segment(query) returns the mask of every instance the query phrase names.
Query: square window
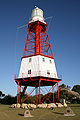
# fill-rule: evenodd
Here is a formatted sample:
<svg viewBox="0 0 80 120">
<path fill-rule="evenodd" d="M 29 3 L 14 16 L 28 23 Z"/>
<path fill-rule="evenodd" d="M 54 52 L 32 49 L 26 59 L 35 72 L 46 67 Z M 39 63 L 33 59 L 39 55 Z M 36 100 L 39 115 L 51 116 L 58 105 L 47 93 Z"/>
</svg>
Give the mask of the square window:
<svg viewBox="0 0 80 120">
<path fill-rule="evenodd" d="M 45 62 L 45 58 L 42 58 L 42 61 Z"/>
<path fill-rule="evenodd" d="M 50 75 L 50 71 L 48 70 L 47 69 L 47 74 Z"/>
<path fill-rule="evenodd" d="M 32 69 L 28 70 L 28 74 L 31 74 L 31 70 Z"/>
<path fill-rule="evenodd" d="M 33 59 L 29 58 L 29 62 L 31 62 L 31 60 Z"/>
<path fill-rule="evenodd" d="M 51 63 L 52 63 L 51 59 L 50 62 Z"/>
</svg>

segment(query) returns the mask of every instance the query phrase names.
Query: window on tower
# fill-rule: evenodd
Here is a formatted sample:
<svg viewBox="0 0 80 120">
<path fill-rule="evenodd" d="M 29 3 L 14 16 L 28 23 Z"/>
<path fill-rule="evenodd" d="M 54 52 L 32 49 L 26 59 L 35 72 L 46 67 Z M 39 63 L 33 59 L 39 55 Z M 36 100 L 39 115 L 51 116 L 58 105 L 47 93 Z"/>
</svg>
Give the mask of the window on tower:
<svg viewBox="0 0 80 120">
<path fill-rule="evenodd" d="M 31 74 L 31 70 L 32 69 L 28 70 L 28 74 Z"/>
<path fill-rule="evenodd" d="M 31 62 L 31 60 L 33 59 L 29 58 L 29 62 Z"/>
<path fill-rule="evenodd" d="M 45 62 L 45 58 L 42 58 L 42 61 Z"/>
<path fill-rule="evenodd" d="M 51 63 L 52 63 L 51 59 L 50 62 Z"/>
<path fill-rule="evenodd" d="M 47 69 L 47 74 L 50 75 L 50 71 L 48 70 Z"/>
</svg>

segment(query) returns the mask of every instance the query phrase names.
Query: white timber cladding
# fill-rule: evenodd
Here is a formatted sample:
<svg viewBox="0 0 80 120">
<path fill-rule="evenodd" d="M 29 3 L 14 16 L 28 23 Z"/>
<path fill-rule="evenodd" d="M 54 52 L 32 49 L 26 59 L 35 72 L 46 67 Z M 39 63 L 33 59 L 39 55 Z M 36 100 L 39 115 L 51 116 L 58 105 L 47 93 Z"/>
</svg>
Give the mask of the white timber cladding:
<svg viewBox="0 0 80 120">
<path fill-rule="evenodd" d="M 21 64 L 19 75 L 18 79 L 19 78 L 20 78 L 35 77 L 40 76 L 54 78 L 58 78 L 57 75 L 55 64 L 54 59 L 47 57 L 39 55 L 36 56 L 28 57 L 22 59 Z"/>
<path fill-rule="evenodd" d="M 39 16 L 43 18 L 43 12 L 40 8 L 36 7 L 36 8 L 32 10 L 31 17 L 32 18 L 35 16 Z"/>
<path fill-rule="evenodd" d="M 37 7 L 36 8 L 32 10 L 30 22 L 29 20 L 29 23 L 36 21 L 38 21 L 38 20 L 44 23 L 45 24 L 46 24 L 45 20 L 44 22 L 43 11 Z"/>
</svg>

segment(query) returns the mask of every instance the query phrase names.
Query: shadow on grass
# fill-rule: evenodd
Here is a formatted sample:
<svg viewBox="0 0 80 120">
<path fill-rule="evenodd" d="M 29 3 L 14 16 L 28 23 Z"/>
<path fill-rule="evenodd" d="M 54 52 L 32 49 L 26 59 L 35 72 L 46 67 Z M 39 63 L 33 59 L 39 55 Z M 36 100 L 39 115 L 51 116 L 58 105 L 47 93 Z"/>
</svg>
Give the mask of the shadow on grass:
<svg viewBox="0 0 80 120">
<path fill-rule="evenodd" d="M 21 113 L 17 114 L 20 116 L 24 116 L 24 114 L 19 114 Z"/>
<path fill-rule="evenodd" d="M 53 113 L 55 114 L 64 115 L 64 113 L 54 112 Z"/>
</svg>

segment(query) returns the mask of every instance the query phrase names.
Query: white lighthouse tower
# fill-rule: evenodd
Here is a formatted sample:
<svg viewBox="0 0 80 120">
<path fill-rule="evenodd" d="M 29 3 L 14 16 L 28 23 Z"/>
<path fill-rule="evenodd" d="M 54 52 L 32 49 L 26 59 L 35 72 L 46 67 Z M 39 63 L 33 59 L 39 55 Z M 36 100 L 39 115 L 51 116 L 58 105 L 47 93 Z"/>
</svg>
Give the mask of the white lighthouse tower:
<svg viewBox="0 0 80 120">
<path fill-rule="evenodd" d="M 36 8 L 32 10 L 31 17 L 31 18 L 28 24 L 28 31 L 26 40 L 24 50 L 22 59 L 20 69 L 19 76 L 14 80 L 17 82 L 18 86 L 24 86 L 24 88 L 23 93 L 25 89 L 26 90 L 27 87 L 25 86 L 31 86 L 37 88 L 37 95 L 40 96 L 36 98 L 36 100 L 35 104 L 41 103 L 40 94 L 40 87 L 43 86 L 54 86 L 57 82 L 57 86 L 60 80 L 61 82 L 61 78 L 58 78 L 57 72 L 56 69 L 53 55 L 49 38 L 47 28 L 47 24 L 44 20 L 43 13 L 43 11 L 37 7 Z M 18 94 L 17 104 L 18 103 L 21 101 L 21 98 L 19 94 Z M 58 96 L 58 101 L 59 99 L 59 94 Z M 19 91 L 17 92 L 19 93 Z"/>
<path fill-rule="evenodd" d="M 41 35 L 41 29 L 39 25 L 38 27 L 40 28 L 37 28 L 37 25 L 35 29 L 36 29 L 36 31 L 34 31 L 39 33 L 35 33 L 35 43 L 36 41 L 35 46 L 35 51 L 34 55 L 30 55 L 30 56 L 23 57 L 21 64 L 19 76 L 19 78 L 23 78 L 32 77 L 40 76 L 54 78 L 58 78 L 57 75 L 55 64 L 54 59 L 52 56 L 48 56 L 41 53 L 41 49 L 42 45 L 41 47 L 41 41 L 40 43 L 41 37 L 40 39 Z M 29 24 L 35 23 L 36 22 L 40 22 L 42 24 L 46 25 L 46 21 L 45 23 L 43 16 L 43 11 L 37 7 L 36 8 L 32 10 L 31 18 L 29 22 Z M 43 43 L 47 41 L 46 40 L 44 41 L 43 42 Z M 48 47 L 50 46 L 48 45 L 47 45 Z M 46 49 L 47 51 L 47 48 Z"/>
</svg>

